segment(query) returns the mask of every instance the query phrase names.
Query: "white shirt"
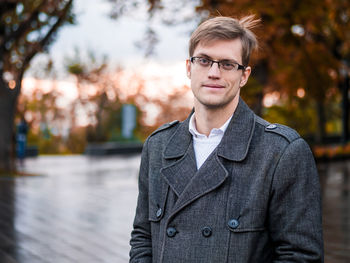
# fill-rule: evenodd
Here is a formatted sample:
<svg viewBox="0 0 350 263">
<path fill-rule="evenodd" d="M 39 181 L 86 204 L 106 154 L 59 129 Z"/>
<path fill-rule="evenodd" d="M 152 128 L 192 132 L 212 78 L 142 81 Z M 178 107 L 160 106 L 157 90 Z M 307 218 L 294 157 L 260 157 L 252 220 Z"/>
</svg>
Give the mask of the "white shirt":
<svg viewBox="0 0 350 263">
<path fill-rule="evenodd" d="M 194 150 L 197 164 L 197 169 L 199 169 L 208 157 L 211 154 L 221 141 L 229 123 L 232 117 L 232 116 L 219 128 L 212 129 L 208 137 L 205 135 L 198 132 L 196 128 L 195 118 L 195 114 L 193 114 L 190 119 L 189 126 L 189 132 L 192 134 Z"/>
</svg>

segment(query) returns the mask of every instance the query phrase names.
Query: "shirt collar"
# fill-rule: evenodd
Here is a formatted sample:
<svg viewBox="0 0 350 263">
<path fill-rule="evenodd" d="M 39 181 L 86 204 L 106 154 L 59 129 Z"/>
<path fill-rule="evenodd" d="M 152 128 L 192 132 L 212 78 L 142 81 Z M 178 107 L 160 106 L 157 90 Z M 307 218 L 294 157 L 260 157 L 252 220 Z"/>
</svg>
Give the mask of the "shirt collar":
<svg viewBox="0 0 350 263">
<path fill-rule="evenodd" d="M 197 129 L 196 128 L 195 118 L 195 114 L 194 112 L 190 118 L 189 125 L 189 131 L 194 137 L 199 138 L 206 138 L 206 135 L 199 133 Z M 231 120 L 233 115 L 231 115 L 231 117 L 219 128 L 213 128 L 210 133 L 208 137 L 209 137 L 212 135 L 219 135 L 224 134 Z"/>
</svg>

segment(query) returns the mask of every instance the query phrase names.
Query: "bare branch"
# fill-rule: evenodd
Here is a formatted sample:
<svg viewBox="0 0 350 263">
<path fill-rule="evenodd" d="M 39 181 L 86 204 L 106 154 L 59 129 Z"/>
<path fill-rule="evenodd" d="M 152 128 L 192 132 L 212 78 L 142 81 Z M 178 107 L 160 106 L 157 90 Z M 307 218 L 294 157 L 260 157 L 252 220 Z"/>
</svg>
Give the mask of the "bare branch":
<svg viewBox="0 0 350 263">
<path fill-rule="evenodd" d="M 17 30 L 16 30 L 5 36 L 1 42 L 0 43 L 1 48 L 8 42 L 12 40 L 18 39 L 21 35 L 25 34 L 27 30 L 31 25 L 32 22 L 36 20 L 37 20 L 40 10 L 47 2 L 47 0 L 43 0 L 31 14 L 28 18 L 23 21 L 22 21 Z"/>
<path fill-rule="evenodd" d="M 64 8 L 60 13 L 58 18 L 56 22 L 51 28 L 46 35 L 46 36 L 41 39 L 38 43 L 34 43 L 33 46 L 25 57 L 24 57 L 22 66 L 19 72 L 18 79 L 22 79 L 23 75 L 29 64 L 32 58 L 46 46 L 49 42 L 53 35 L 54 35 L 65 20 L 68 14 L 73 2 L 73 0 L 69 0 L 69 1 Z"/>
</svg>

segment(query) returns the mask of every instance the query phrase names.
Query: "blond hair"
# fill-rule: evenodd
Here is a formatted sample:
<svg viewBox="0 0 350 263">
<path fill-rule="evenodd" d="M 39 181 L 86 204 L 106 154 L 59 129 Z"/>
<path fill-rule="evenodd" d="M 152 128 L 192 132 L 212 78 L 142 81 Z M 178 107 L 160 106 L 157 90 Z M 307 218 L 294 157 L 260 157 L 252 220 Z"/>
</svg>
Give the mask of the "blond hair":
<svg viewBox="0 0 350 263">
<path fill-rule="evenodd" d="M 252 51 L 258 47 L 258 42 L 255 34 L 250 30 L 255 27 L 260 23 L 260 19 L 255 19 L 255 15 L 249 15 L 251 16 L 246 16 L 238 20 L 234 18 L 221 16 L 212 18 L 205 21 L 201 24 L 198 27 L 192 34 L 190 39 L 189 48 L 189 52 L 190 58 L 193 54 L 195 49 L 200 42 L 204 44 L 214 40 L 233 40 L 239 38 L 242 44 L 242 62 L 244 66 L 248 65 L 250 57 Z"/>
</svg>

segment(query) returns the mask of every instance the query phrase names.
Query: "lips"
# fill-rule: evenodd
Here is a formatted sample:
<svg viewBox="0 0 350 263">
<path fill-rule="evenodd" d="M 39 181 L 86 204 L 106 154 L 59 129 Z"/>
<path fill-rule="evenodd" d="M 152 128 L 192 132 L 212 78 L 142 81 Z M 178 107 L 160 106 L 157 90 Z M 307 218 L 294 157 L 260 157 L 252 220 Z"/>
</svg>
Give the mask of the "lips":
<svg viewBox="0 0 350 263">
<path fill-rule="evenodd" d="M 201 86 L 209 88 L 220 89 L 225 88 L 225 86 L 217 84 L 204 84 Z"/>
</svg>

